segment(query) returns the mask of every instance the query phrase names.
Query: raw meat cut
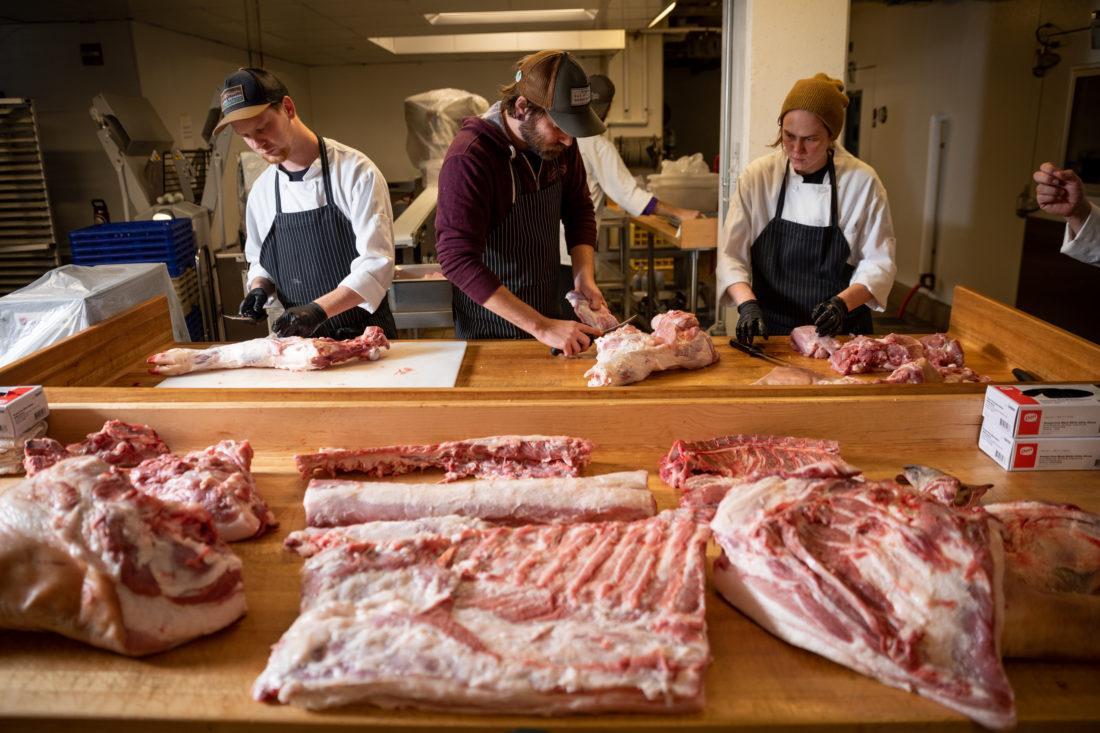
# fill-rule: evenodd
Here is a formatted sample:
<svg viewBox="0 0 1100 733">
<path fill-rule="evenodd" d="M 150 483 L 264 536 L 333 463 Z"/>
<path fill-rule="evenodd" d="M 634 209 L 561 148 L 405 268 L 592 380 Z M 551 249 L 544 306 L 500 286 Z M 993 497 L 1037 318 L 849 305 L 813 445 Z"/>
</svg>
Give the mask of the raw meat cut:
<svg viewBox="0 0 1100 733">
<path fill-rule="evenodd" d="M 920 342 L 912 337 L 896 334 L 889 334 L 881 339 L 872 339 L 865 336 L 857 336 L 836 350 L 830 357 L 831 367 L 843 375 L 876 371 L 892 371 L 907 362 L 913 361 L 924 356 L 924 349 Z"/>
<path fill-rule="evenodd" d="M 109 464 L 127 468 L 132 467 L 149 458 L 169 453 L 169 448 L 152 427 L 146 425 L 126 423 L 118 420 L 107 420 L 99 432 L 88 434 L 84 441 L 66 446 L 51 438 L 38 438 L 28 441 L 24 448 L 24 467 L 28 477 L 65 458 L 80 455 L 94 455 Z"/>
<path fill-rule="evenodd" d="M 999 520 L 1005 548 L 1007 571 L 1027 585 L 1049 592 L 1100 595 L 1100 516 L 1085 511 L 1073 505 L 1031 501 L 991 503 L 983 508 Z"/>
<path fill-rule="evenodd" d="M 0 627 L 52 631 L 102 648 L 129 655 L 142 655 L 165 650 L 225 627 L 246 613 L 240 561 L 220 539 L 207 513 L 202 508 L 169 504 L 137 491 L 120 470 L 91 455 L 65 459 L 0 494 Z"/>
<path fill-rule="evenodd" d="M 581 478 L 496 479 L 446 484 L 373 483 L 328 479 L 312 479 L 308 485 L 304 500 L 307 524 L 316 527 L 338 526 L 379 521 L 412 520 L 453 514 L 512 524 L 617 520 L 626 521 L 644 518 L 656 514 L 656 502 L 647 487 L 647 471 L 631 471 Z"/>
<path fill-rule="evenodd" d="M 830 336 L 818 336 L 815 325 L 807 325 L 794 328 L 790 334 L 790 341 L 793 349 L 799 354 L 813 358 L 825 359 L 832 355 L 840 346 L 840 342 Z"/>
<path fill-rule="evenodd" d="M 630 384 L 646 378 L 653 372 L 678 368 L 697 369 L 715 363 L 719 358 L 711 337 L 701 329 L 694 315 L 681 311 L 670 311 L 656 315 L 652 321 L 653 334 L 646 334 L 629 324 L 596 339 L 598 363 L 585 373 L 589 387 Z"/>
<path fill-rule="evenodd" d="M 960 343 L 944 333 L 937 333 L 920 338 L 919 340 L 924 350 L 924 355 L 936 368 L 951 367 L 964 367 L 964 354 Z"/>
<path fill-rule="evenodd" d="M 381 521 L 328 528 L 311 527 L 290 533 L 284 543 L 285 547 L 305 557 L 309 557 L 325 549 L 342 544 L 369 543 L 377 544 L 420 539 L 436 536 L 450 537 L 471 529 L 489 529 L 496 525 L 479 519 L 454 515 L 447 515 L 438 517 L 426 517 L 414 520 L 396 521 Z"/>
<path fill-rule="evenodd" d="M 294 455 L 295 463 L 303 478 L 318 476 L 334 476 L 339 473 L 362 472 L 370 476 L 381 477 L 434 468 L 446 469 L 445 481 L 474 476 L 481 478 L 507 478 L 574 477 L 590 462 L 592 443 L 587 440 L 568 436 L 508 435 L 422 445 L 404 445 L 359 449 L 324 448 L 315 453 Z"/>
<path fill-rule="evenodd" d="M 983 376 L 966 367 L 948 366 L 940 367 L 930 362 L 927 358 L 922 357 L 913 361 L 907 362 L 898 367 L 887 378 L 876 380 L 876 383 L 912 384 L 927 383 L 954 383 L 973 382 L 986 383 L 992 381 L 987 377 Z"/>
<path fill-rule="evenodd" d="M 328 338 L 276 337 L 259 338 L 200 350 L 177 348 L 151 355 L 146 361 L 154 365 L 149 371 L 154 374 L 178 375 L 196 371 L 243 368 L 274 368 L 297 371 L 322 369 L 354 359 L 375 360 L 380 358 L 382 349 L 389 349 L 389 343 L 381 329 L 375 326 L 368 326 L 362 335 L 353 339 L 337 340 Z"/>
<path fill-rule="evenodd" d="M 586 296 L 579 291 L 573 290 L 567 293 L 565 297 L 574 310 L 578 318 L 584 323 L 604 331 L 614 327 L 618 322 L 617 318 L 604 306 L 596 309 L 592 308 Z"/>
<path fill-rule="evenodd" d="M 768 374 L 752 383 L 754 385 L 812 385 L 835 384 L 855 384 L 864 383 L 860 379 L 853 377 L 843 377 L 834 379 L 828 378 L 814 371 L 800 367 L 780 366 L 772 369 Z"/>
<path fill-rule="evenodd" d="M 921 492 L 949 506 L 968 507 L 977 506 L 979 499 L 994 485 L 990 484 L 978 485 L 965 485 L 957 478 L 932 467 L 920 465 L 908 465 L 903 467 L 903 473 L 896 478 L 899 483 L 911 485 Z"/>
<path fill-rule="evenodd" d="M 237 442 L 226 440 L 200 451 L 193 451 L 181 457 L 169 454 L 146 460 L 131 471 L 130 478 L 135 487 L 166 502 L 200 505 L 210 513 L 222 541 L 232 542 L 256 537 L 279 524 L 257 490 L 250 470 L 253 451 L 248 441 Z"/>
<path fill-rule="evenodd" d="M 960 383 L 965 382 L 988 383 L 993 380 L 986 376 L 979 374 L 968 367 L 956 366 L 936 367 L 945 383 Z"/>
<path fill-rule="evenodd" d="M 679 713 L 703 709 L 704 675 L 710 658 L 705 619 L 705 549 L 709 530 L 682 513 L 668 512 L 643 521 L 530 526 L 468 531 L 456 541 L 439 537 L 388 545 L 343 545 L 312 556 L 304 566 L 302 614 L 273 648 L 267 667 L 252 687 L 255 699 L 320 708 L 362 701 L 387 708 L 408 707 L 453 711 L 541 714 L 616 712 Z"/>
<path fill-rule="evenodd" d="M 780 436 L 744 434 L 723 436 L 701 441 L 675 441 L 667 454 L 660 461 L 660 476 L 669 485 L 678 488 L 690 477 L 696 474 L 714 474 L 749 481 L 768 475 L 814 478 L 839 477 L 859 475 L 860 470 L 844 461 L 839 454 L 839 445 L 836 441 Z"/>
<path fill-rule="evenodd" d="M 983 509 L 949 507 L 909 487 L 890 482 L 853 481 L 849 479 L 785 479 L 770 476 L 726 494 L 710 527 L 724 553 L 714 565 L 714 583 L 723 597 L 774 635 L 895 687 L 911 690 L 960 712 L 989 728 L 1006 728 L 1015 724 L 1014 695 L 1001 663 L 999 642 L 1004 615 L 1003 550 L 995 524 Z"/>
</svg>

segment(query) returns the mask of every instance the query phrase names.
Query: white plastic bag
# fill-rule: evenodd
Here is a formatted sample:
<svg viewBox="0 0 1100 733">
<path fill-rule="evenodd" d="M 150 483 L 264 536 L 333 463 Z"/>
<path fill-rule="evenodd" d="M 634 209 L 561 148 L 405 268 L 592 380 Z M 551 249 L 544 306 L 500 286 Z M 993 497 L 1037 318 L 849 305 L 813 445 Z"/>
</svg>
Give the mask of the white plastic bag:
<svg viewBox="0 0 1100 733">
<path fill-rule="evenodd" d="M 686 156 L 676 159 L 667 159 L 661 161 L 661 174 L 680 175 L 704 175 L 711 172 L 701 153 L 696 153 L 690 156 Z"/>
<path fill-rule="evenodd" d="M 451 142 L 460 128 L 465 118 L 482 114 L 490 107 L 486 99 L 478 95 L 460 89 L 445 88 L 433 90 L 407 97 L 405 101 L 405 115 L 407 130 L 407 153 L 412 164 L 420 170 L 428 185 L 434 184 L 438 178 L 438 168 Z"/>
</svg>

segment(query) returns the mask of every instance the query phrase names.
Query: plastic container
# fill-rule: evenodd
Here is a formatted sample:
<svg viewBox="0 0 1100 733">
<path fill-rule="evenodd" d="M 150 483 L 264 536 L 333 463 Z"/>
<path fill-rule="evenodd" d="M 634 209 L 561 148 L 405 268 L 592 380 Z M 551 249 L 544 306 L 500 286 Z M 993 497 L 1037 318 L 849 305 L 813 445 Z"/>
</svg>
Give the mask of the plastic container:
<svg viewBox="0 0 1100 733">
<path fill-rule="evenodd" d="M 165 262 L 171 277 L 181 277 L 187 268 L 194 266 L 196 249 L 194 236 L 190 219 L 179 218 L 163 221 L 144 221 L 104 224 L 73 231 L 69 233 L 73 264 L 89 266 L 109 264 Z"/>
<path fill-rule="evenodd" d="M 719 194 L 719 175 L 714 173 L 687 175 L 669 174 L 652 174 L 648 176 L 648 190 L 662 202 L 678 207 L 697 210 L 704 213 L 712 213 L 717 211 Z"/>
<path fill-rule="evenodd" d="M 443 277 L 441 265 L 436 264 L 395 265 L 393 281 L 389 293 L 389 300 L 392 311 L 414 311 L 451 310 L 452 290 L 451 283 Z"/>
</svg>

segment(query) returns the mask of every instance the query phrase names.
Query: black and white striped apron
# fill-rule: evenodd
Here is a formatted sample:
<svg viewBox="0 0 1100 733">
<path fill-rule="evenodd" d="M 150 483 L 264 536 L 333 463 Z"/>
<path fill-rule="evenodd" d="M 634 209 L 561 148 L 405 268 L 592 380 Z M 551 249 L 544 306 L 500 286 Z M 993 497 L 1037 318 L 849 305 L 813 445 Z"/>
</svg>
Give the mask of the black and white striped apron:
<svg viewBox="0 0 1100 733">
<path fill-rule="evenodd" d="M 349 220 L 333 202 L 333 192 L 326 149 L 323 139 L 318 135 L 326 204 L 315 209 L 286 213 L 282 211 L 278 172 L 275 176 L 276 215 L 261 248 L 260 264 L 274 278 L 278 297 L 285 309 L 311 302 L 336 288 L 350 272 L 350 265 L 358 255 L 354 230 Z M 358 305 L 328 319 L 313 333 L 312 337 L 353 338 L 361 334 L 368 325 L 380 326 L 388 338 L 396 338 L 396 328 L 387 298 L 383 299 L 373 315 Z"/>
<path fill-rule="evenodd" d="M 522 301 L 548 318 L 561 319 L 557 279 L 559 266 L 559 224 L 561 217 L 562 183 L 560 179 L 551 185 L 534 192 L 517 196 L 508 214 L 488 236 L 483 259 L 485 265 L 501 279 L 503 285 Z M 474 301 L 455 287 L 452 302 L 457 337 L 464 339 L 524 339 L 532 336 Z"/>
<path fill-rule="evenodd" d="M 811 312 L 816 305 L 849 287 L 854 267 L 847 262 L 852 250 L 838 222 L 837 184 L 833 155 L 830 151 L 827 162 L 831 188 L 830 225 L 818 227 L 796 223 L 782 219 L 790 165 L 787 161 L 775 215 L 754 242 L 751 249 L 752 273 L 752 289 L 758 300 L 770 335 L 785 335 L 796 327 L 812 323 Z M 868 334 L 872 332 L 871 312 L 867 306 L 861 305 L 848 313 L 842 333 Z"/>
</svg>

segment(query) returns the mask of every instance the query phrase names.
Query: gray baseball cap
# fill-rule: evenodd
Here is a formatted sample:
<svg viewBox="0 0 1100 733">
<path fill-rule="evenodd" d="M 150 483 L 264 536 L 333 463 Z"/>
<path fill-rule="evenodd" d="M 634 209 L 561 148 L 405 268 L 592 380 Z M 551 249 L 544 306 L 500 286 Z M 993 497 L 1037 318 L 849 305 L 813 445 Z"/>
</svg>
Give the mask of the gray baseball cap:
<svg viewBox="0 0 1100 733">
<path fill-rule="evenodd" d="M 592 95 L 587 74 L 580 65 L 567 51 L 541 51 L 523 58 L 519 63 L 515 79 L 516 92 L 547 111 L 554 123 L 566 133 L 577 138 L 594 136 L 603 133 L 607 129 L 591 107 Z"/>
</svg>

